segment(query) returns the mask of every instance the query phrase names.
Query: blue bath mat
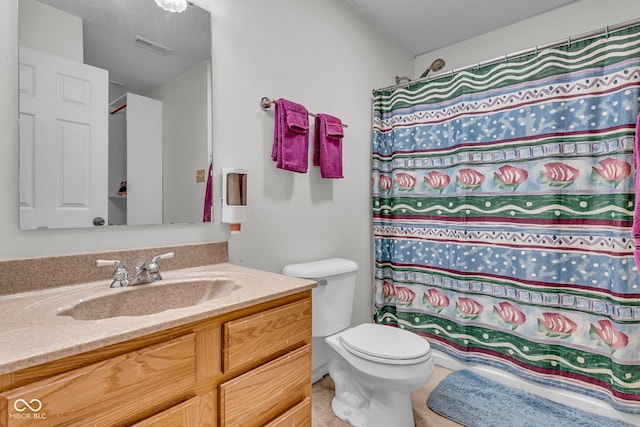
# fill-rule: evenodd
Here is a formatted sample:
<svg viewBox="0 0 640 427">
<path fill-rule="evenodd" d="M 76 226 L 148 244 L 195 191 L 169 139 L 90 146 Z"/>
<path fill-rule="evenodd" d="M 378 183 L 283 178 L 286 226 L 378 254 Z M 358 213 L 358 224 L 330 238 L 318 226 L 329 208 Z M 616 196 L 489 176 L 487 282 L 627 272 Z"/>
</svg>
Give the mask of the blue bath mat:
<svg viewBox="0 0 640 427">
<path fill-rule="evenodd" d="M 462 425 L 469 427 L 584 427 L 634 427 L 629 424 L 569 407 L 522 391 L 485 378 L 468 370 L 460 370 L 450 374 L 441 381 L 430 394 L 427 400 L 427 406 L 435 412 Z"/>
</svg>

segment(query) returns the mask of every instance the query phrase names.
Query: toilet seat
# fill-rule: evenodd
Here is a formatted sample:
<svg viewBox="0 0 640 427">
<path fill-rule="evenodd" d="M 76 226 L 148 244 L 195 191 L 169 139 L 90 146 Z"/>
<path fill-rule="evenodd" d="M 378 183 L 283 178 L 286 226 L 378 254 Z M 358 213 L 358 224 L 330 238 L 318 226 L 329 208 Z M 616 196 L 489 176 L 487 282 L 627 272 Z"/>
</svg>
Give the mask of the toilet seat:
<svg viewBox="0 0 640 427">
<path fill-rule="evenodd" d="M 358 357 L 375 362 L 397 365 L 414 364 L 423 362 L 431 358 L 430 346 L 426 340 L 415 334 L 405 330 L 383 325 L 364 323 L 339 334 L 341 345 L 350 353 Z"/>
</svg>

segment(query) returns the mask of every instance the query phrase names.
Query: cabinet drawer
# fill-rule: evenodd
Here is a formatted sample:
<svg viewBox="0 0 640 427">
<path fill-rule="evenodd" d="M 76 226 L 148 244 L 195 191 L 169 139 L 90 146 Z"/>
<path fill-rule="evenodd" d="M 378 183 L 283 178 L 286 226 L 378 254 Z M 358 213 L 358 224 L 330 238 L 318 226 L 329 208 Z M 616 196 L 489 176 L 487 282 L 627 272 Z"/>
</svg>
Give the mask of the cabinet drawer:
<svg viewBox="0 0 640 427">
<path fill-rule="evenodd" d="M 311 299 L 306 299 L 269 310 L 225 323 L 223 329 L 223 367 L 225 372 L 263 362 L 272 355 L 278 355 L 310 342 L 311 332 Z"/>
<path fill-rule="evenodd" d="M 214 427 L 216 418 L 214 409 L 215 401 L 214 392 L 210 392 L 205 395 L 195 397 L 191 399 L 133 425 L 133 427 Z"/>
<path fill-rule="evenodd" d="M 303 400 L 311 394 L 311 348 L 309 344 L 279 358 L 220 385 L 219 391 L 220 401 L 221 427 L 244 427 L 261 426 L 282 414 Z"/>
<path fill-rule="evenodd" d="M 144 414 L 156 412 L 169 405 L 186 399 L 196 383 L 195 334 L 189 334 L 174 339 L 115 357 L 20 387 L 0 394 L 0 424 L 8 427 L 21 426 L 80 425 L 110 425 L 132 421 Z"/>
<path fill-rule="evenodd" d="M 266 425 L 264 427 L 308 427 L 312 425 L 311 398 L 308 397 L 291 409 Z"/>
</svg>

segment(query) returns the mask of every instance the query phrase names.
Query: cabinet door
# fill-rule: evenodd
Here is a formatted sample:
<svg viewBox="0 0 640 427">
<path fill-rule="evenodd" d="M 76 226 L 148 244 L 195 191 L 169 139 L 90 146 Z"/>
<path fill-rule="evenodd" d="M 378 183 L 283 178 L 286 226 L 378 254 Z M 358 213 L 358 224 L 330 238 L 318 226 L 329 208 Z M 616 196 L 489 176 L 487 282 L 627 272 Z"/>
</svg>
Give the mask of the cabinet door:
<svg viewBox="0 0 640 427">
<path fill-rule="evenodd" d="M 311 394 L 311 345 L 304 346 L 281 357 L 220 385 L 220 401 L 221 427 L 244 427 L 261 426 L 279 416 L 303 400 Z"/>
<path fill-rule="evenodd" d="M 167 410 L 133 425 L 132 427 L 213 427 L 216 425 L 215 411 L 214 408 L 215 402 L 214 391 L 202 396 L 198 396 L 187 401 L 181 403 Z"/>
<path fill-rule="evenodd" d="M 307 427 L 312 425 L 311 398 L 309 397 L 276 419 L 264 426 L 266 427 Z"/>
<path fill-rule="evenodd" d="M 269 358 L 310 342 L 311 334 L 311 299 L 306 299 L 269 310 L 226 323 L 223 328 L 224 340 L 223 353 L 224 371 L 228 372 L 234 369 L 258 364 Z"/>
<path fill-rule="evenodd" d="M 0 425 L 10 427 L 38 425 L 42 427 L 58 425 L 79 426 L 105 426 L 130 422 L 140 418 L 144 414 L 153 413 L 193 396 L 192 391 L 196 384 L 195 345 L 195 334 L 190 334 L 134 351 L 20 387 L 0 394 Z"/>
</svg>

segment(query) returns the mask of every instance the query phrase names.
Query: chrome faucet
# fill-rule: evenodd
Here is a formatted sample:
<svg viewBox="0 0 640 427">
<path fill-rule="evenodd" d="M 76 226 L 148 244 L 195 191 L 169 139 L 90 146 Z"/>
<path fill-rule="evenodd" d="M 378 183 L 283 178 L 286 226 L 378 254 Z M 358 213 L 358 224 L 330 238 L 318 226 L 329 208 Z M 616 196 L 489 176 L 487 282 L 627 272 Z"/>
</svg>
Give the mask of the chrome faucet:
<svg viewBox="0 0 640 427">
<path fill-rule="evenodd" d="M 96 260 L 96 266 L 110 266 L 112 265 L 116 267 L 113 274 L 113 280 L 110 287 L 122 287 L 133 286 L 162 280 L 162 276 L 160 274 L 160 267 L 158 263 L 159 259 L 165 259 L 172 258 L 174 255 L 173 251 L 168 253 L 156 256 L 150 261 L 140 266 L 136 266 L 135 268 L 133 277 L 130 277 L 125 265 L 120 260 Z"/>
<path fill-rule="evenodd" d="M 149 262 L 146 263 L 141 266 L 136 266 L 134 271 L 134 275 L 131 281 L 131 285 L 135 285 L 148 283 L 157 281 L 162 280 L 162 276 L 160 274 L 160 266 L 157 262 L 161 259 L 173 258 L 174 254 L 172 251 L 168 253 L 156 256 Z"/>
</svg>

